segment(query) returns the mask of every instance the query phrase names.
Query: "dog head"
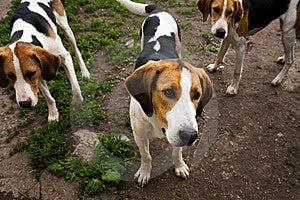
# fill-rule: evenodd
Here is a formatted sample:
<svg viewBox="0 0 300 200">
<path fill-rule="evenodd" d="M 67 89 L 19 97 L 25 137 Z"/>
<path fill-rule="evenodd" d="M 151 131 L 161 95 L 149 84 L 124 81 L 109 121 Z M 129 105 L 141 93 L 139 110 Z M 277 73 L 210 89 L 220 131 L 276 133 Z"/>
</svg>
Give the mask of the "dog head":
<svg viewBox="0 0 300 200">
<path fill-rule="evenodd" d="M 198 127 L 196 117 L 200 115 L 205 105 L 208 103 L 212 96 L 213 91 L 212 84 L 208 76 L 204 70 L 195 67 L 185 62 L 175 59 L 170 60 L 151 61 L 136 70 L 126 79 L 125 84 L 128 91 L 139 103 L 145 114 L 149 117 L 155 115 L 158 119 L 163 132 L 166 136 L 170 144 L 174 146 L 179 146 L 192 145 L 198 136 Z"/>
<path fill-rule="evenodd" d="M 202 12 L 203 16 L 203 21 L 205 22 L 210 14 L 211 18 L 211 23 L 212 25 L 211 30 L 213 34 L 217 37 L 222 39 L 227 37 L 228 33 L 228 27 L 230 24 L 233 26 L 240 21 L 243 17 L 244 12 L 242 2 L 242 0 L 198 0 L 197 3 L 199 10 Z"/>
<path fill-rule="evenodd" d="M 21 42 L 17 42 L 0 48 L 0 87 L 6 87 L 10 81 L 15 88 L 16 94 L 16 100 L 20 108 L 24 108 L 33 107 L 37 104 L 38 100 L 38 89 L 40 77 L 47 81 L 54 79 L 57 73 L 58 68 L 60 64 L 60 57 L 40 47 L 33 45 L 29 43 Z"/>
</svg>

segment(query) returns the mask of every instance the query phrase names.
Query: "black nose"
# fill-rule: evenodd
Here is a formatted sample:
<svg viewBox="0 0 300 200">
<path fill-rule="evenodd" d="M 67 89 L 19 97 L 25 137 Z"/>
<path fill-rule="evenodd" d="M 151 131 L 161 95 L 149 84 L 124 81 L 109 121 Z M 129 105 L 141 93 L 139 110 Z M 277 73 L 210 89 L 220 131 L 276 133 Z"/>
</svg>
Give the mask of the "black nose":
<svg viewBox="0 0 300 200">
<path fill-rule="evenodd" d="M 31 100 L 27 100 L 29 101 L 21 101 L 19 102 L 19 106 L 22 108 L 30 108 L 31 106 Z"/>
<path fill-rule="evenodd" d="M 218 28 L 220 29 L 217 29 L 216 33 L 214 35 L 217 37 L 222 39 L 222 37 L 223 39 L 226 33 L 226 31 L 222 28 Z"/>
<path fill-rule="evenodd" d="M 193 129 L 186 129 L 179 132 L 179 137 L 184 144 L 190 146 L 193 144 L 196 139 L 197 139 L 198 135 L 197 131 L 196 131 Z"/>
</svg>

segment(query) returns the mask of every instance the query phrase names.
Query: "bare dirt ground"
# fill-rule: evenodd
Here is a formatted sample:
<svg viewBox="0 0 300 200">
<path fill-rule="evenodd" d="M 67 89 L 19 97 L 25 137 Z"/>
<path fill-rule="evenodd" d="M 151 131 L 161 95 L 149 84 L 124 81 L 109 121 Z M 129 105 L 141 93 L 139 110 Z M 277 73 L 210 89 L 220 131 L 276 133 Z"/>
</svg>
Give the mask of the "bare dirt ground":
<svg viewBox="0 0 300 200">
<path fill-rule="evenodd" d="M 213 74 L 209 74 L 214 83 L 215 96 L 208 106 L 203 118 L 199 119 L 199 126 L 203 133 L 202 140 L 192 147 L 184 149 L 184 158 L 192 170 L 188 181 L 177 178 L 174 174 L 170 158 L 170 147 L 165 141 L 153 140 L 150 146 L 154 162 L 152 178 L 149 184 L 144 188 L 139 188 L 133 178 L 139 163 L 134 163 L 124 176 L 121 185 L 113 191 L 109 191 L 100 196 L 84 199 L 185 199 L 189 200 L 198 199 L 204 200 L 211 199 L 260 199 L 277 200 L 300 199 L 300 66 L 300 46 L 296 45 L 296 62 L 289 72 L 288 77 L 280 87 L 272 87 L 270 83 L 280 70 L 282 66 L 274 62 L 283 52 L 278 22 L 276 21 L 251 38 L 245 60 L 245 65 L 238 96 L 227 96 L 225 92 L 233 74 L 234 52 L 231 48 L 228 53 L 224 70 Z M 9 150 L 19 141 L 24 140 L 30 132 L 26 130 L 8 143 L 4 143 L 11 133 L 6 130 L 18 125 L 23 119 L 17 118 L 18 108 L 14 101 L 9 99 L 9 94 L 1 88 L 0 93 L 0 119 L 1 123 L 0 132 L 0 199 L 61 199 L 66 200 L 77 199 L 75 192 L 77 184 L 68 182 L 54 176 L 45 170 L 39 182 L 32 176 L 28 158 L 26 152 L 22 152 L 10 157 Z M 197 47 L 204 41 L 200 35 L 202 31 L 209 31 L 209 25 L 201 22 L 201 14 L 183 15 L 177 14 L 174 9 L 169 11 L 181 22 L 190 25 L 182 30 L 183 44 L 183 59 L 197 66 L 205 65 L 214 60 L 217 54 L 201 51 Z M 121 116 L 127 118 L 128 102 L 129 97 L 126 92 L 122 81 L 113 88 L 105 103 L 108 113 L 126 113 Z M 104 54 L 98 53 L 96 57 L 96 63 L 103 61 L 102 65 L 91 69 L 100 79 L 113 73 L 103 60 Z M 129 128 L 119 127 L 113 124 L 106 124 L 103 128 L 111 129 L 117 133 L 124 133 L 132 138 Z M 120 76 L 126 76 L 133 66 L 129 66 Z M 195 50 L 191 50 L 191 44 L 195 44 Z M 134 142 L 130 141 L 135 149 Z"/>
</svg>

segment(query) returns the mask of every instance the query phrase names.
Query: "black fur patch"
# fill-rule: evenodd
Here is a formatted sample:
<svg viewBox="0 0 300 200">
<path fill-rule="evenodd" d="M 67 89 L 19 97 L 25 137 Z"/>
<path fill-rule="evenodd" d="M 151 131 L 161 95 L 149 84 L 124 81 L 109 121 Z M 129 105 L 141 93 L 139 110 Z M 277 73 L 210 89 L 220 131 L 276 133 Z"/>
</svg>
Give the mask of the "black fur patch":
<svg viewBox="0 0 300 200">
<path fill-rule="evenodd" d="M 17 41 L 21 38 L 23 34 L 23 30 L 19 30 L 15 32 L 14 32 L 10 39 L 10 43 L 13 43 Z"/>
<path fill-rule="evenodd" d="M 32 12 L 28 9 L 29 3 L 27 2 L 19 4 L 19 5 L 16 11 L 12 17 L 10 23 L 10 29 L 12 29 L 12 27 L 15 21 L 19 19 L 21 19 L 28 23 L 33 25 L 36 29 L 37 31 L 46 35 L 47 36 L 49 36 L 48 30 L 50 27 L 50 25 L 48 21 L 43 17 L 40 14 Z M 49 15 L 51 10 L 52 9 L 48 8 L 50 11 L 48 11 L 46 12 L 52 20 L 54 16 L 53 13 Z M 45 6 L 46 7 L 45 5 L 43 8 L 43 10 Z"/>
<path fill-rule="evenodd" d="M 38 3 L 39 6 L 43 9 L 54 24 L 56 25 L 56 19 L 51 8 L 42 3 Z"/>
<path fill-rule="evenodd" d="M 275 19 L 279 17 L 287 11 L 288 7 L 289 4 L 291 0 L 243 0 L 243 4 L 244 8 L 249 10 L 249 18 L 248 16 L 249 22 L 248 29 L 250 31 L 256 28 L 263 28 L 265 27 Z"/>
<path fill-rule="evenodd" d="M 143 50 L 140 54 L 136 62 L 135 69 L 147 63 L 148 61 L 153 60 L 155 61 L 167 59 L 174 59 L 179 57 L 176 50 L 175 35 L 175 33 L 171 33 L 171 36 L 161 36 L 155 41 L 149 42 L 150 39 L 155 36 L 156 30 L 157 32 L 157 28 L 160 24 L 160 20 L 159 17 L 155 16 L 151 16 L 153 17 L 147 17 L 147 18 L 144 23 L 143 29 L 141 31 L 143 32 L 144 36 L 144 45 Z M 157 52 L 154 48 L 157 42 L 159 42 L 160 48 Z"/>
<path fill-rule="evenodd" d="M 163 9 L 156 5 L 147 5 L 145 8 L 146 13 L 149 13 L 147 14 L 152 13 L 150 14 L 155 13 L 162 12 L 163 10 Z"/>
<path fill-rule="evenodd" d="M 30 42 L 34 45 L 39 46 L 43 48 L 43 46 L 39 40 L 38 40 L 36 36 L 32 35 L 32 42 Z"/>
</svg>

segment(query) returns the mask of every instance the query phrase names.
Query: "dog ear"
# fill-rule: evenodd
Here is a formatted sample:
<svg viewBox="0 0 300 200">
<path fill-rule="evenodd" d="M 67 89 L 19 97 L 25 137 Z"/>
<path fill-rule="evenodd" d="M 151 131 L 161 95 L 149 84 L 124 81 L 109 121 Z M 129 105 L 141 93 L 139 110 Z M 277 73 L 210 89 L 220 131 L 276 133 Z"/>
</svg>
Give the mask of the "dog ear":
<svg viewBox="0 0 300 200">
<path fill-rule="evenodd" d="M 156 77 L 159 72 L 155 69 L 155 61 L 151 61 L 146 64 L 135 70 L 130 76 L 126 78 L 125 83 L 126 88 L 130 95 L 136 99 L 138 101 L 142 108 L 145 114 L 149 117 L 153 115 L 152 94 L 152 89 L 154 86 Z"/>
<path fill-rule="evenodd" d="M 240 0 L 235 0 L 234 3 L 234 12 L 233 16 L 234 22 L 233 24 L 236 24 L 237 23 L 243 18 L 244 12 L 243 6 Z"/>
<path fill-rule="evenodd" d="M 58 69 L 60 65 L 61 59 L 59 55 L 55 54 L 52 53 L 40 47 L 36 47 L 33 51 L 34 51 L 33 55 L 38 62 L 40 66 L 41 70 L 41 75 L 44 80 L 48 81 L 52 80 L 56 77 Z"/>
<path fill-rule="evenodd" d="M 212 98 L 213 94 L 213 85 L 209 77 L 203 69 L 197 69 L 198 76 L 200 80 L 200 82 L 202 89 L 202 95 L 200 101 L 196 110 L 196 116 L 200 116 L 203 111 L 204 108 L 210 100 Z"/>
<path fill-rule="evenodd" d="M 203 22 L 207 21 L 208 16 L 210 13 L 211 0 L 198 0 L 197 3 L 198 8 L 203 15 Z"/>
<path fill-rule="evenodd" d="M 0 47 L 0 87 L 4 87 L 3 88 L 7 86 L 9 83 L 9 81 L 6 76 L 4 72 L 4 61 L 5 57 L 4 48 L 2 47 Z"/>
</svg>

